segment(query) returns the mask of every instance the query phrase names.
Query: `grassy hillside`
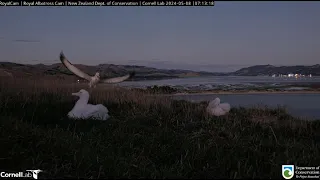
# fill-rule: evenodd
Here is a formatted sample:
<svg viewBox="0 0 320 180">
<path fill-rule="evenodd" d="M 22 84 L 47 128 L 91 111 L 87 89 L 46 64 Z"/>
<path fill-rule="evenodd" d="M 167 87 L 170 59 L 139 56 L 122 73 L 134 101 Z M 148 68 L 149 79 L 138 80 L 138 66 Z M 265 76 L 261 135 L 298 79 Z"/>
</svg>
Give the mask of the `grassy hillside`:
<svg viewBox="0 0 320 180">
<path fill-rule="evenodd" d="M 0 155 L 1 171 L 22 171 L 28 169 L 40 169 L 45 171 L 39 174 L 39 178 L 135 178 L 139 177 L 150 178 L 281 178 L 281 164 L 292 164 L 300 166 L 317 166 L 320 161 L 320 122 L 302 121 L 293 118 L 280 109 L 271 110 L 265 109 L 232 109 L 229 115 L 222 117 L 209 117 L 205 112 L 206 102 L 198 104 L 182 101 L 173 101 L 164 97 L 157 97 L 141 92 L 114 87 L 92 90 L 89 102 L 94 103 L 103 103 L 110 111 L 111 119 L 106 121 L 82 120 L 70 120 L 65 116 L 72 108 L 77 98 L 71 96 L 71 92 L 76 92 L 85 87 L 65 85 L 57 81 L 35 81 L 17 80 L 11 82 L 0 80 Z"/>
<path fill-rule="evenodd" d="M 230 73 L 230 75 L 243 76 L 251 76 L 268 75 L 270 76 L 274 74 L 278 75 L 280 74 L 284 74 L 286 75 L 290 73 L 296 74 L 300 74 L 307 75 L 311 74 L 314 76 L 320 76 L 320 64 L 315 64 L 317 65 L 307 66 L 301 66 L 303 65 L 297 66 L 282 66 L 264 65 L 260 65 L 252 66 L 245 68 L 243 68 L 237 71 Z"/>
</svg>

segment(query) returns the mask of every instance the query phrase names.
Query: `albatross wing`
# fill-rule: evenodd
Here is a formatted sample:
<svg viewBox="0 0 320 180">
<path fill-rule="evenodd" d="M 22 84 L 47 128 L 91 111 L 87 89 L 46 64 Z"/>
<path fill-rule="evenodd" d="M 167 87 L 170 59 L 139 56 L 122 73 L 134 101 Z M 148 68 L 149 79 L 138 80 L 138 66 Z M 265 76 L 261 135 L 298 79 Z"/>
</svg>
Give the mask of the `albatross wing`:
<svg viewBox="0 0 320 180">
<path fill-rule="evenodd" d="M 60 59 L 62 63 L 66 68 L 79 77 L 85 79 L 89 81 L 91 81 L 91 77 L 87 74 L 83 72 L 79 69 L 70 63 L 64 55 L 62 51 L 61 51 L 60 55 Z"/>
<path fill-rule="evenodd" d="M 93 118 L 99 120 L 106 120 L 110 117 L 108 113 L 109 112 L 107 108 L 101 104 L 95 105 L 88 104 L 87 107 L 86 117 L 89 118 Z"/>
<path fill-rule="evenodd" d="M 220 108 L 226 112 L 229 112 L 231 108 L 229 103 L 221 103 L 219 106 Z"/>
<path fill-rule="evenodd" d="M 99 82 L 111 84 L 112 83 L 118 83 L 126 80 L 134 76 L 135 74 L 135 72 L 131 72 L 131 73 L 124 76 L 112 78 L 104 79 Z"/>
</svg>

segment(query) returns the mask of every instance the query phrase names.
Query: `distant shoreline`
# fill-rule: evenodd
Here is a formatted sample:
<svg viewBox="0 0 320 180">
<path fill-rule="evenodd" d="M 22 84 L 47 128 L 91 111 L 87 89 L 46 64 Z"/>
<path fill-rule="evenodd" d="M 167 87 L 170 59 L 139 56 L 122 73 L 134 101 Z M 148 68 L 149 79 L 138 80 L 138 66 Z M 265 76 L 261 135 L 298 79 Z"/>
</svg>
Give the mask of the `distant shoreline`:
<svg viewBox="0 0 320 180">
<path fill-rule="evenodd" d="M 320 94 L 320 91 L 252 91 L 242 92 L 224 91 L 220 91 L 218 92 L 198 92 L 192 93 L 188 92 L 184 93 L 166 94 L 153 94 L 156 96 L 181 96 L 198 95 L 212 95 L 217 94 L 228 95 L 228 94 L 232 95 L 243 94 L 247 95 L 254 94 Z"/>
</svg>

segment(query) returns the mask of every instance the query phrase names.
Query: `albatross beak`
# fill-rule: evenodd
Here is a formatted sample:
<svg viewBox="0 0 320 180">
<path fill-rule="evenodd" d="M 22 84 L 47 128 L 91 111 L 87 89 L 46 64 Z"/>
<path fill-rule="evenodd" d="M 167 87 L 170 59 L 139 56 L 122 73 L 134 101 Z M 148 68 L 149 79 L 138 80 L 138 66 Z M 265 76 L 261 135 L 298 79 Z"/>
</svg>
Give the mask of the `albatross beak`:
<svg viewBox="0 0 320 180">
<path fill-rule="evenodd" d="M 73 96 L 79 96 L 79 93 L 72 93 Z"/>
</svg>

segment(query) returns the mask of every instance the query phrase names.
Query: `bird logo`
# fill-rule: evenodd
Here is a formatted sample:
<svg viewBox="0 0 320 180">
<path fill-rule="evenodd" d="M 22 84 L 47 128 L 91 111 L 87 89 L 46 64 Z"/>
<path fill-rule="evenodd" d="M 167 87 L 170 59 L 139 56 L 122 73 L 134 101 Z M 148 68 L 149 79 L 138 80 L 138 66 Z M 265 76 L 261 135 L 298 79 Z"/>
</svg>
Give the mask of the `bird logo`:
<svg viewBox="0 0 320 180">
<path fill-rule="evenodd" d="M 25 170 L 31 172 L 32 172 L 33 177 L 34 179 L 38 179 L 38 175 L 40 172 L 44 172 L 43 171 L 39 169 L 37 170 Z"/>
</svg>

